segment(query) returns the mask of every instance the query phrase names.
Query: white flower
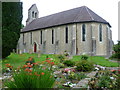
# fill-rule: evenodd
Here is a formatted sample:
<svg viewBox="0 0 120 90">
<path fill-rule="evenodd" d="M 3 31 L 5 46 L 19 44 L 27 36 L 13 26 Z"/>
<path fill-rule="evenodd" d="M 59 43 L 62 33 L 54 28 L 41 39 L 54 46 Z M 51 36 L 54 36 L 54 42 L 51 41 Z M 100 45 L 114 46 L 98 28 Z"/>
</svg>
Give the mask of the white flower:
<svg viewBox="0 0 120 90">
<path fill-rule="evenodd" d="M 114 79 L 114 77 L 110 77 L 110 79 Z"/>
<path fill-rule="evenodd" d="M 95 67 L 95 70 L 99 70 L 99 68 Z"/>
</svg>

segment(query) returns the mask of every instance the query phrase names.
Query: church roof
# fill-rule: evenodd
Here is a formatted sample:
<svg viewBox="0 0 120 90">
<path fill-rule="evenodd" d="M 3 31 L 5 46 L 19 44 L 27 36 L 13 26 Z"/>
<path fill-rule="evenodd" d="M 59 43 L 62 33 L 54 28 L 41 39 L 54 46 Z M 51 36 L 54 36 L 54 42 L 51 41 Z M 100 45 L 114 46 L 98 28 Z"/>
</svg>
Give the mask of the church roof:
<svg viewBox="0 0 120 90">
<path fill-rule="evenodd" d="M 89 22 L 98 22 L 107 24 L 111 27 L 109 23 L 101 17 L 95 13 L 87 7 L 85 6 L 80 7 L 76 8 L 61 12 L 47 16 L 39 18 L 34 20 L 29 24 L 25 27 L 23 28 L 22 32 L 26 32 L 28 31 L 41 29 L 55 26 L 68 24 L 72 23 L 76 23 Z"/>
</svg>

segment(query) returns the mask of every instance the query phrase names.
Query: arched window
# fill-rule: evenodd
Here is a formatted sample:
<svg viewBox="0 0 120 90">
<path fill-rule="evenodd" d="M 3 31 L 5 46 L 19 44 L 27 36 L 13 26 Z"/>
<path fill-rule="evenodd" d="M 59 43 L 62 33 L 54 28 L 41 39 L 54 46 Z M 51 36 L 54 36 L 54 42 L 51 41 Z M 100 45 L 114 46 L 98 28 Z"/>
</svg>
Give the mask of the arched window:
<svg viewBox="0 0 120 90">
<path fill-rule="evenodd" d="M 68 43 L 68 27 L 66 27 L 65 34 L 65 42 Z"/>
<path fill-rule="evenodd" d="M 40 41 L 42 45 L 42 31 L 40 31 Z"/>
<path fill-rule="evenodd" d="M 30 32 L 30 41 L 32 45 L 32 32 Z"/>
<path fill-rule="evenodd" d="M 23 34 L 23 45 L 24 43 L 24 32 Z"/>
<path fill-rule="evenodd" d="M 86 28 L 84 23 L 82 26 L 82 41 L 85 41 L 86 37 L 85 39 L 86 32 Z"/>
<path fill-rule="evenodd" d="M 32 13 L 32 18 L 34 18 L 34 10 Z"/>
<path fill-rule="evenodd" d="M 102 39 L 102 25 L 100 23 L 99 28 L 99 40 L 101 43 Z"/>
<path fill-rule="evenodd" d="M 35 18 L 37 18 L 37 11 L 35 14 Z"/>
<path fill-rule="evenodd" d="M 52 28 L 52 44 L 54 44 L 54 30 Z"/>
</svg>

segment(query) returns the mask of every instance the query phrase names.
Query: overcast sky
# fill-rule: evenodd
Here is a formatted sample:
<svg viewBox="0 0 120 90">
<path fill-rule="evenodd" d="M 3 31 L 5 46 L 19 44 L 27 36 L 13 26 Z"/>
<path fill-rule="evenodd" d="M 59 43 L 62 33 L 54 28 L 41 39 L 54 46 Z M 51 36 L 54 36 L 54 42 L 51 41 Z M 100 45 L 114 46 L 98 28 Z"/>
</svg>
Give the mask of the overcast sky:
<svg viewBox="0 0 120 90">
<path fill-rule="evenodd" d="M 28 16 L 28 10 L 31 6 L 32 4 L 36 4 L 38 8 L 39 12 L 39 17 L 47 16 L 48 15 L 63 11 L 78 7 L 85 6 L 87 6 L 89 8 L 104 19 L 109 22 L 112 27 L 111 29 L 112 31 L 112 37 L 114 42 L 116 43 L 118 39 L 118 1 L 120 0 L 21 0 L 23 3 L 23 22 L 21 22 L 25 25 L 26 25 L 26 21 Z"/>
</svg>

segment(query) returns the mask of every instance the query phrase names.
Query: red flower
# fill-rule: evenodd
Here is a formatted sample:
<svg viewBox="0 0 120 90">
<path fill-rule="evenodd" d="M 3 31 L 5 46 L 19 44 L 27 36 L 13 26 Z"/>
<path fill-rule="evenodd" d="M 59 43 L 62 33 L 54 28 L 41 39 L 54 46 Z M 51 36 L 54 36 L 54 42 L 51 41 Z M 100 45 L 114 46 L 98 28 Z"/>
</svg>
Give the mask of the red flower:
<svg viewBox="0 0 120 90">
<path fill-rule="evenodd" d="M 54 65 L 54 62 L 51 62 L 51 65 Z"/>
<path fill-rule="evenodd" d="M 50 63 L 51 60 L 46 60 L 46 62 Z"/>
<path fill-rule="evenodd" d="M 10 64 L 5 64 L 6 66 L 10 66 Z"/>
<path fill-rule="evenodd" d="M 37 72 L 36 71 L 34 74 L 34 75 L 39 76 L 41 75 L 37 74 Z"/>
<path fill-rule="evenodd" d="M 26 68 L 28 66 L 26 65 L 25 65 L 21 68 Z"/>
<path fill-rule="evenodd" d="M 28 68 L 26 68 L 25 71 L 30 72 L 32 72 L 32 70 Z"/>
<path fill-rule="evenodd" d="M 33 65 L 38 65 L 38 63 L 33 63 Z"/>
<path fill-rule="evenodd" d="M 41 75 L 44 75 L 46 73 L 42 72 Z"/>
<path fill-rule="evenodd" d="M 27 67 L 32 68 L 32 65 L 27 65 Z"/>
</svg>

